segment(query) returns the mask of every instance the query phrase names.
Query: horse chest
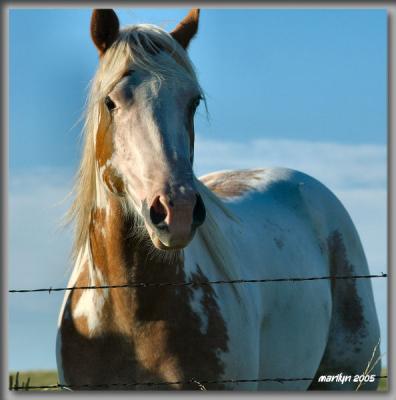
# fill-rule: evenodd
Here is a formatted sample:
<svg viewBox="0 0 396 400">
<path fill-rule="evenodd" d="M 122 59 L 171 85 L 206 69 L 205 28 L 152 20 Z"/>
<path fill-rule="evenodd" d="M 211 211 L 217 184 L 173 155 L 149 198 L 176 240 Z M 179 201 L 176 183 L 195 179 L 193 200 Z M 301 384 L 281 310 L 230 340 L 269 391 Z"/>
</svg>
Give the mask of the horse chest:
<svg viewBox="0 0 396 400">
<path fill-rule="evenodd" d="M 130 304 L 129 308 L 122 311 L 118 308 L 122 302 L 119 297 L 120 289 L 111 289 L 106 298 L 101 300 L 88 290 L 78 294 L 72 292 L 66 302 L 59 333 L 59 357 L 64 382 L 71 384 L 94 384 L 98 382 L 121 383 L 136 381 L 187 381 L 193 377 L 198 377 L 202 380 L 217 380 L 223 375 L 224 367 L 220 354 L 227 351 L 228 336 L 225 324 L 211 288 L 170 287 L 172 288 L 142 288 L 135 291 L 132 297 L 124 300 L 124 304 Z M 201 319 L 205 312 L 205 320 Z"/>
</svg>

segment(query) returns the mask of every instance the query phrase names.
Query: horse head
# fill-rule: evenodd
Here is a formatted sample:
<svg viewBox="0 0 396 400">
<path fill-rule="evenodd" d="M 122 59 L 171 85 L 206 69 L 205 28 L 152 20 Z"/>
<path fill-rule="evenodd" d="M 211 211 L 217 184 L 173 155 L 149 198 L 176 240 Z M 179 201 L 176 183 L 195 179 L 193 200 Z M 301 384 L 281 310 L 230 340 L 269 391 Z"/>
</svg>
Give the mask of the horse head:
<svg viewBox="0 0 396 400">
<path fill-rule="evenodd" d="M 99 53 L 99 68 L 93 83 L 92 102 L 96 108 L 97 126 L 93 139 L 95 151 L 96 174 L 97 185 L 102 186 L 108 195 L 117 196 L 129 205 L 141 218 L 154 246 L 162 250 L 183 248 L 191 241 L 197 228 L 204 222 L 206 213 L 203 201 L 197 190 L 192 168 L 194 147 L 194 114 L 203 96 L 186 50 L 198 27 L 199 10 L 193 9 L 187 16 L 170 34 L 153 25 L 138 25 L 120 30 L 118 18 L 113 10 L 94 10 L 91 21 L 91 37 Z"/>
</svg>

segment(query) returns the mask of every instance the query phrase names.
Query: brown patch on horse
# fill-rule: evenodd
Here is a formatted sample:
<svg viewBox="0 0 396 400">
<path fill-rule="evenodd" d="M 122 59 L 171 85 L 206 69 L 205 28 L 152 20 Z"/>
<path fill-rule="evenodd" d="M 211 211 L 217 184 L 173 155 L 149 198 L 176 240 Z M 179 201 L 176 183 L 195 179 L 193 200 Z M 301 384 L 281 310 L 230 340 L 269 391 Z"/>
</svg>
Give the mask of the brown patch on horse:
<svg viewBox="0 0 396 400">
<path fill-rule="evenodd" d="M 102 176 L 103 180 L 108 188 L 111 192 L 118 195 L 122 195 L 125 194 L 125 189 L 123 181 L 116 171 L 113 167 L 107 167 L 103 172 Z"/>
<path fill-rule="evenodd" d="M 96 158 L 99 166 L 101 167 L 105 165 L 107 161 L 111 158 L 114 150 L 113 143 L 112 133 L 110 128 L 111 126 L 111 118 L 108 112 L 105 110 L 103 104 L 100 113 L 100 120 L 98 130 L 96 136 Z"/>
<path fill-rule="evenodd" d="M 63 319 L 61 327 L 62 347 L 61 347 L 63 370 L 65 381 L 72 386 L 78 386 L 72 390 L 111 390 L 148 389 L 144 387 L 136 387 L 122 386 L 126 383 L 132 382 L 130 371 L 136 363 L 133 344 L 128 336 L 116 330 L 107 329 L 102 335 L 89 336 L 82 328 L 84 322 L 83 318 L 76 319 L 71 318 L 69 319 Z M 149 377 L 142 372 L 138 379 L 143 381 Z M 72 310 L 72 305 L 68 304 L 65 311 L 70 314 Z M 71 298 L 77 295 L 77 291 L 70 293 Z M 96 387 L 90 387 L 90 385 L 99 385 Z M 149 379 L 153 379 L 152 374 Z"/>
<path fill-rule="evenodd" d="M 332 313 L 327 345 L 315 377 L 310 385 L 309 390 L 323 390 L 334 389 L 334 384 L 318 382 L 319 375 L 336 375 L 341 371 L 346 375 L 348 374 L 353 375 L 357 373 L 354 359 L 350 356 L 352 352 L 356 353 L 361 351 L 362 340 L 366 335 L 366 319 L 365 321 L 361 299 L 357 293 L 356 282 L 354 279 L 331 279 L 332 305 Z M 353 265 L 349 262 L 342 234 L 336 230 L 327 238 L 327 246 L 329 262 L 330 276 L 350 276 L 355 274 Z M 346 389 L 340 383 L 339 390 Z M 341 346 L 349 346 L 346 348 L 340 349 Z"/>
<path fill-rule="evenodd" d="M 119 34 L 119 21 L 117 16 L 112 9 L 95 9 L 92 14 L 91 19 L 90 29 L 91 37 L 94 43 L 98 50 L 100 56 L 103 56 L 107 50 L 114 42 L 117 38 Z"/>
<path fill-rule="evenodd" d="M 251 184 L 254 181 L 260 181 L 263 170 L 261 168 L 256 170 L 241 170 L 221 172 L 215 174 L 211 174 L 205 177 L 201 178 L 201 180 L 205 185 L 219 196 L 229 198 L 242 196 L 248 192 L 255 190 L 255 186 Z"/>
<path fill-rule="evenodd" d="M 210 283 L 205 285 L 193 285 L 192 288 L 194 290 L 198 288 L 201 288 L 203 292 L 203 296 L 201 300 L 201 303 L 208 317 L 207 335 L 211 336 L 210 333 L 217 335 L 211 339 L 214 341 L 211 345 L 222 350 L 224 352 L 228 350 L 227 344 L 228 340 L 228 336 L 227 331 L 216 300 L 217 299 L 217 295 Z M 197 265 L 197 272 L 193 273 L 190 279 L 194 282 L 210 282 L 202 271 L 199 265 Z M 219 364 L 219 360 L 213 359 L 213 353 L 209 352 L 211 354 L 207 354 L 208 360 L 211 364 Z M 222 365 L 218 365 L 218 369 L 222 369 Z"/>
<path fill-rule="evenodd" d="M 346 329 L 353 334 L 364 328 L 365 323 L 361 301 L 356 288 L 356 281 L 353 279 L 332 279 L 331 284 L 333 299 L 333 308 L 335 307 Z M 340 232 L 335 231 L 328 237 L 328 244 L 330 271 L 330 276 L 350 276 L 354 274 L 354 269 L 348 260 L 345 245 Z"/>
<path fill-rule="evenodd" d="M 282 250 L 284 246 L 284 242 L 281 237 L 280 239 L 276 237 L 273 239 L 275 243 L 279 250 Z"/>
<path fill-rule="evenodd" d="M 108 112 L 102 107 L 100 120 L 98 130 L 96 137 L 96 157 L 99 167 L 105 166 L 108 160 L 110 160 L 113 154 L 114 149 L 111 128 L 111 120 Z M 124 184 L 121 178 L 113 167 L 107 165 L 102 174 L 102 178 L 109 190 L 118 195 L 123 195 L 125 192 Z"/>
<path fill-rule="evenodd" d="M 91 223 L 89 229 L 89 236 L 90 246 L 92 254 L 92 259 L 95 267 L 101 269 L 102 274 L 107 271 L 102 271 L 103 267 L 107 264 L 105 248 L 101 245 L 105 239 L 105 236 L 108 232 L 104 228 L 106 225 L 106 210 L 103 208 L 99 208 L 91 211 Z"/>
<path fill-rule="evenodd" d="M 89 387 L 89 385 L 95 385 L 124 383 L 129 381 L 128 369 L 133 361 L 131 349 L 132 345 L 126 336 L 110 330 L 104 334 L 92 334 L 89 329 L 87 319 L 84 315 L 77 317 L 73 316 L 73 312 L 84 292 L 83 290 L 75 290 L 70 293 L 65 309 L 60 330 L 61 340 L 61 352 L 64 378 L 70 386 L 78 385 L 72 390 L 88 390 L 97 389 L 104 390 L 109 389 L 116 390 L 126 388 L 122 386 L 107 386 Z M 87 266 L 85 264 L 75 286 L 84 286 L 92 284 L 89 279 Z M 102 311 L 104 317 L 111 314 L 111 308 L 106 303 Z M 111 376 L 112 383 L 106 379 L 108 371 L 118 371 Z M 106 362 L 105 368 L 95 368 L 99 365 Z M 104 319 L 101 323 L 101 328 L 107 324 Z M 103 294 L 102 290 L 98 288 L 99 294 Z M 123 357 L 114 356 L 118 354 Z"/>
<path fill-rule="evenodd" d="M 101 331 L 91 338 L 78 327 L 79 322 L 72 319 L 63 321 L 62 326 L 63 345 L 62 352 L 66 357 L 63 369 L 68 382 L 73 384 L 96 383 L 124 383 L 138 381 L 161 381 L 218 380 L 222 378 L 224 367 L 219 354 L 228 351 L 228 340 L 227 329 L 216 300 L 216 295 L 211 285 L 199 286 L 203 290 L 202 305 L 208 317 L 208 328 L 206 333 L 201 332 L 201 320 L 192 308 L 191 303 L 198 286 L 173 286 L 108 289 L 108 293 L 101 317 Z M 160 253 L 148 254 L 149 239 L 136 238 L 131 234 L 135 229 L 133 220 L 124 215 L 119 201 L 114 197 L 109 199 L 111 212 L 106 216 L 105 209 L 93 211 L 90 229 L 90 239 L 93 261 L 109 285 L 114 284 L 138 282 L 178 282 L 186 280 L 182 253 L 175 253 L 174 261 L 165 261 Z M 178 385 L 151 387 L 136 386 L 120 387 L 103 387 L 103 389 L 200 389 L 196 383 L 187 383 Z M 198 281 L 208 281 L 199 266 L 191 279 Z M 206 384 L 207 389 L 223 389 L 222 384 Z M 67 307 L 76 304 L 72 300 Z"/>
<path fill-rule="evenodd" d="M 137 290 L 135 296 L 136 311 L 134 325 L 135 342 L 139 360 L 147 370 L 160 370 L 163 377 L 172 380 L 187 381 L 193 378 L 197 380 L 219 380 L 224 372 L 224 365 L 219 357 L 219 353 L 228 351 L 228 338 L 226 326 L 219 309 L 216 299 L 216 295 L 212 287 L 207 285 L 199 287 L 179 286 L 153 287 Z M 186 280 L 181 254 L 173 264 L 153 259 L 144 266 L 147 255 L 140 251 L 134 253 L 134 277 L 135 281 L 178 282 Z M 202 333 L 200 319 L 191 306 L 194 295 L 194 291 L 202 288 L 203 292 L 202 305 L 207 315 L 208 321 L 208 327 L 206 333 Z M 198 266 L 196 273 L 192 274 L 191 279 L 197 281 L 209 281 Z M 199 389 L 196 385 L 187 383 L 180 385 L 179 389 Z M 223 389 L 223 384 L 206 384 L 207 389 Z"/>
<path fill-rule="evenodd" d="M 111 121 L 107 111 L 102 107 L 100 120 L 97 134 L 96 135 L 96 157 L 99 167 L 104 167 L 109 159 L 110 160 L 113 154 L 114 149 L 113 142 L 113 138 L 111 130 Z M 122 195 L 125 194 L 125 190 L 124 183 L 113 167 L 107 166 L 102 173 L 102 179 L 110 191 L 118 195 Z"/>
<path fill-rule="evenodd" d="M 188 14 L 177 26 L 174 30 L 170 33 L 175 40 L 186 50 L 191 40 L 196 34 L 198 29 L 200 9 L 192 9 Z"/>
</svg>

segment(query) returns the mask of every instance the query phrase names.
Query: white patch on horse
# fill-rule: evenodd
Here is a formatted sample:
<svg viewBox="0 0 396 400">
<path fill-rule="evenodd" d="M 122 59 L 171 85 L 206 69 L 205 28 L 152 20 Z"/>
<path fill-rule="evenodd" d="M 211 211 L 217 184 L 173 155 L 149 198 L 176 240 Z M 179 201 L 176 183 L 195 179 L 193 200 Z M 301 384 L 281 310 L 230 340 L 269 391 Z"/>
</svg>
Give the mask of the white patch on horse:
<svg viewBox="0 0 396 400">
<path fill-rule="evenodd" d="M 87 318 L 87 322 L 90 333 L 93 333 L 99 324 L 100 317 L 104 303 L 104 302 L 108 295 L 108 289 L 97 290 L 91 289 L 86 289 L 82 294 L 78 302 L 76 307 L 72 312 L 73 319 L 83 316 Z M 75 285 L 78 277 L 81 273 L 83 268 L 88 268 L 89 280 L 89 285 L 106 285 L 106 282 L 100 270 L 94 267 L 89 241 L 87 241 L 84 247 L 78 255 L 73 273 L 69 281 L 68 286 L 71 287 Z M 59 318 L 58 327 L 61 325 L 62 318 L 69 318 L 70 316 L 65 314 L 66 305 L 69 300 L 70 292 L 65 295 Z"/>
<path fill-rule="evenodd" d="M 201 333 L 206 334 L 207 334 L 208 326 L 208 316 L 205 311 L 203 304 L 203 300 L 204 294 L 202 287 L 198 287 L 193 289 L 193 297 L 191 302 L 191 306 L 196 315 L 198 315 L 200 320 L 200 329 Z"/>
<path fill-rule="evenodd" d="M 58 380 L 60 384 L 64 384 L 66 383 L 64 375 L 62 360 L 62 339 L 61 335 L 60 330 L 58 330 L 56 338 L 56 356 L 57 364 L 58 376 Z"/>
<path fill-rule="evenodd" d="M 72 274 L 68 282 L 68 287 L 72 287 L 75 285 L 78 278 L 82 271 L 82 269 L 90 259 L 89 254 L 89 247 L 87 242 L 86 244 L 79 252 L 75 264 Z M 66 306 L 70 295 L 69 291 L 65 293 L 61 307 L 58 319 L 58 329 L 60 328 L 63 317 L 64 318 L 68 319 L 70 316 Z"/>
<path fill-rule="evenodd" d="M 78 301 L 77 305 L 73 311 L 73 318 L 85 317 L 87 321 L 88 329 L 91 335 L 95 332 L 100 325 L 101 316 L 104 304 L 108 294 L 108 289 L 85 289 Z M 101 272 L 97 268 L 90 270 L 90 285 L 94 285 L 99 286 L 106 285 L 105 281 Z"/>
<path fill-rule="evenodd" d="M 96 329 L 98 328 L 100 321 L 101 314 L 105 299 L 104 299 L 103 295 L 98 295 L 95 290 L 86 289 L 83 293 L 80 298 L 76 307 L 73 311 L 73 318 L 85 317 L 87 320 L 88 329 L 90 334 L 93 334 Z"/>
<path fill-rule="evenodd" d="M 121 81 L 111 90 L 110 95 L 121 104 L 126 104 L 114 116 L 114 124 L 116 128 L 113 133 L 113 141 L 114 149 L 110 163 L 127 188 L 128 198 L 133 200 L 133 205 L 144 200 L 149 192 L 168 178 L 169 171 L 172 171 L 172 178 L 176 182 L 184 179 L 186 170 L 189 166 L 190 150 L 187 128 L 179 122 L 185 117 L 184 108 L 179 105 L 200 92 L 199 86 L 195 79 L 167 53 L 157 55 L 157 60 L 172 71 L 172 76 L 177 78 L 176 83 L 166 75 L 166 79 L 160 80 L 156 74 L 138 69 L 134 72 L 134 81 Z M 133 107 L 127 107 L 129 99 L 125 94 L 125 87 L 133 89 Z M 165 132 L 167 134 L 166 142 L 162 139 Z M 159 98 L 161 107 L 157 107 Z M 169 152 L 163 150 L 169 147 Z M 133 134 L 130 133 L 133 125 Z"/>
</svg>

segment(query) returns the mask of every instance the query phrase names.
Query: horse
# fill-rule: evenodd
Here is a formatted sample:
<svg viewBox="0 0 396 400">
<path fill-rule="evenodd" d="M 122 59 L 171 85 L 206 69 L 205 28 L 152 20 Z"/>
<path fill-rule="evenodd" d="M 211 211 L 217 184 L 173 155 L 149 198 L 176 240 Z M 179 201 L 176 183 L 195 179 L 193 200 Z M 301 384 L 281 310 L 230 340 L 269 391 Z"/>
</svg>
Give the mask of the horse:
<svg viewBox="0 0 396 400">
<path fill-rule="evenodd" d="M 319 276 L 348 276 L 368 274 L 368 266 L 358 234 L 348 213 L 334 194 L 320 182 L 304 173 L 284 168 L 230 170 L 211 173 L 199 179 L 193 174 L 194 144 L 194 114 L 204 95 L 187 52 L 189 44 L 198 31 L 199 9 L 194 9 L 169 33 L 155 25 L 139 24 L 121 29 L 116 13 L 110 9 L 94 9 L 90 29 L 92 40 L 98 51 L 99 63 L 87 102 L 82 158 L 75 185 L 75 196 L 69 217 L 75 221 L 74 266 L 68 286 L 76 289 L 66 292 L 59 317 L 56 354 L 60 384 L 76 389 L 262 390 L 355 390 L 356 383 L 319 382 L 318 377 L 324 374 L 361 374 L 365 369 L 380 336 L 370 279 L 325 279 L 316 281 L 251 283 L 234 281 L 263 278 L 270 279 Z M 378 384 L 374 380 L 362 388 L 375 390 Z M 379 362 L 371 373 L 379 375 Z"/>
</svg>

